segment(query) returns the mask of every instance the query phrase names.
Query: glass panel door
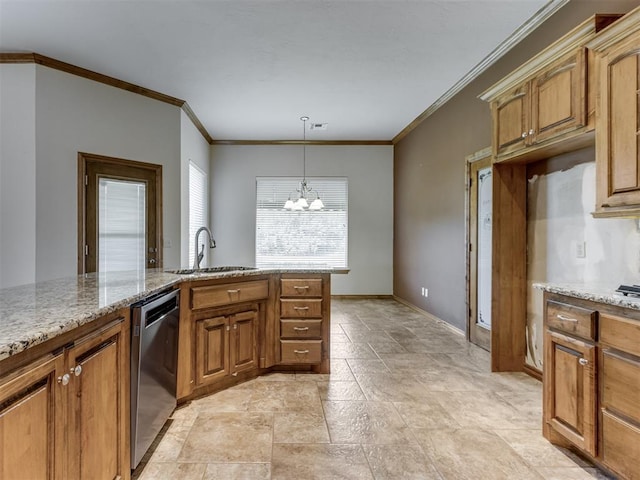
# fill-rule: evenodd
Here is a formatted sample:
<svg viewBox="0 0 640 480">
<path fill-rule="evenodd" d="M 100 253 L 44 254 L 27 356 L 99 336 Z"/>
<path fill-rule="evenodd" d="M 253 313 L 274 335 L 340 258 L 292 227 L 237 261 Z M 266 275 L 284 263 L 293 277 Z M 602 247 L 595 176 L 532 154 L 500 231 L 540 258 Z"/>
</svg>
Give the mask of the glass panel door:
<svg viewBox="0 0 640 480">
<path fill-rule="evenodd" d="M 98 224 L 98 270 L 102 272 L 134 270 L 141 271 L 146 268 L 146 215 L 146 183 L 99 177 Z"/>
</svg>

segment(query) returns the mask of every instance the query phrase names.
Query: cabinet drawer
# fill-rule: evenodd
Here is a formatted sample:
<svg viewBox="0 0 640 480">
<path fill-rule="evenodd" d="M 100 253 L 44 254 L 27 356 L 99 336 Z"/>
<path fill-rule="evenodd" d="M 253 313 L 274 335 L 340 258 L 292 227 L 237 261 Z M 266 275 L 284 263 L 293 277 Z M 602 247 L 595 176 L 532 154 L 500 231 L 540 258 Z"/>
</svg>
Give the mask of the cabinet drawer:
<svg viewBox="0 0 640 480">
<path fill-rule="evenodd" d="M 322 318 L 322 299 L 281 299 L 281 318 Z"/>
<path fill-rule="evenodd" d="M 602 406 L 623 414 L 640 423 L 640 363 L 639 359 L 633 359 L 605 348 L 602 353 L 602 379 L 603 383 L 602 394 Z"/>
<path fill-rule="evenodd" d="M 600 320 L 600 342 L 613 346 L 618 349 L 640 357 L 640 321 L 629 319 L 608 314 L 602 314 Z"/>
<path fill-rule="evenodd" d="M 191 288 L 191 308 L 194 310 L 220 306 L 244 302 L 264 299 L 268 297 L 268 280 L 261 280 L 219 285 L 215 285 Z"/>
<path fill-rule="evenodd" d="M 584 338 L 595 340 L 597 311 L 592 310 L 554 301 L 548 299 L 546 309 L 546 318 L 547 326 L 556 329 Z"/>
<path fill-rule="evenodd" d="M 640 456 L 640 429 L 603 409 L 602 414 L 602 458 L 605 465 L 620 475 L 621 478 L 636 479 L 640 478 L 640 462 L 637 461 Z"/>
<path fill-rule="evenodd" d="M 312 364 L 321 362 L 321 350 L 322 340 L 293 341 L 291 340 L 281 340 L 281 362 L 287 364 Z"/>
<path fill-rule="evenodd" d="M 281 279 L 281 296 L 294 297 L 317 297 L 322 296 L 322 279 Z"/>
<path fill-rule="evenodd" d="M 280 336 L 283 338 L 320 338 L 321 334 L 322 320 L 280 320 Z"/>
</svg>

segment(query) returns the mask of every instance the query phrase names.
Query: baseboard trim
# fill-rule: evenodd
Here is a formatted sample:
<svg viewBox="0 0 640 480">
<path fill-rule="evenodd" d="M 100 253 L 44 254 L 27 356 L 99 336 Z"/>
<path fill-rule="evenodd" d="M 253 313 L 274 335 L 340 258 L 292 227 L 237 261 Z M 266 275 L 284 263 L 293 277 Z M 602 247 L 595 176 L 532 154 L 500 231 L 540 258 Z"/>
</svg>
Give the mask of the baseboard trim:
<svg viewBox="0 0 640 480">
<path fill-rule="evenodd" d="M 365 294 L 361 295 L 351 294 L 346 295 L 332 295 L 331 298 L 334 299 L 385 299 L 389 300 L 390 299 L 394 299 L 393 295 L 375 295 Z"/>
<path fill-rule="evenodd" d="M 442 324 L 455 333 L 466 338 L 466 333 L 460 329 L 454 326 L 434 315 L 424 310 L 397 296 L 393 295 L 393 299 L 413 310 L 417 312 L 437 323 Z"/>
<path fill-rule="evenodd" d="M 523 372 L 539 381 L 542 381 L 543 376 L 543 372 L 535 367 L 525 364 L 523 366 Z"/>
</svg>

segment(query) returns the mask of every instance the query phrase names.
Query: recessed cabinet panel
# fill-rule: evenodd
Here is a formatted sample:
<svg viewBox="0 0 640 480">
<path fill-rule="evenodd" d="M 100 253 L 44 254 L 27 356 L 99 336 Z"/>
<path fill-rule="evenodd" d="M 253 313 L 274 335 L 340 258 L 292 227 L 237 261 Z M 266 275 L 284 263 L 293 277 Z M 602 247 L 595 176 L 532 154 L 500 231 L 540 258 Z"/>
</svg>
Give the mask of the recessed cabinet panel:
<svg viewBox="0 0 640 480">
<path fill-rule="evenodd" d="M 322 299 L 281 299 L 281 318 L 322 318 Z"/>
<path fill-rule="evenodd" d="M 528 119 L 527 115 L 529 108 L 529 85 L 527 84 L 498 99 L 494 105 L 496 146 L 498 155 L 503 155 L 522 148 L 526 145 L 526 140 L 528 129 Z"/>
<path fill-rule="evenodd" d="M 233 315 L 231 321 L 232 327 L 231 336 L 233 347 L 231 350 L 232 356 L 232 370 L 236 372 L 257 367 L 257 340 L 256 336 L 258 319 L 257 311 L 248 311 Z"/>
<path fill-rule="evenodd" d="M 623 354 L 610 349 L 604 349 L 602 353 L 602 395 L 601 406 L 606 409 L 621 413 L 640 424 L 640 359 Z"/>
<path fill-rule="evenodd" d="M 596 385 L 596 347 L 574 338 L 547 330 L 545 337 L 544 404 L 544 421 L 558 433 L 588 453 L 596 455 L 596 423 L 597 411 L 596 400 L 597 396 Z"/>
<path fill-rule="evenodd" d="M 603 439 L 602 450 L 602 459 L 605 465 L 620 475 L 620 478 L 631 479 L 636 480 L 640 478 L 640 430 L 637 426 L 627 422 L 626 421 L 611 414 L 605 410 L 602 415 L 602 435 Z"/>
<path fill-rule="evenodd" d="M 195 330 L 196 340 L 196 384 L 201 385 L 205 383 L 209 383 L 225 376 L 229 374 L 229 344 L 227 327 L 229 325 L 227 317 L 221 316 L 197 321 Z"/>
<path fill-rule="evenodd" d="M 39 362 L 24 369 L 20 374 L 6 382 L 0 382 L 0 478 L 34 478 L 51 480 L 63 478 L 62 466 L 63 444 L 62 430 L 64 426 L 63 410 L 56 412 L 56 405 L 61 402 L 61 391 L 56 379 L 63 373 L 63 359 L 61 354 L 44 362 Z"/>
</svg>

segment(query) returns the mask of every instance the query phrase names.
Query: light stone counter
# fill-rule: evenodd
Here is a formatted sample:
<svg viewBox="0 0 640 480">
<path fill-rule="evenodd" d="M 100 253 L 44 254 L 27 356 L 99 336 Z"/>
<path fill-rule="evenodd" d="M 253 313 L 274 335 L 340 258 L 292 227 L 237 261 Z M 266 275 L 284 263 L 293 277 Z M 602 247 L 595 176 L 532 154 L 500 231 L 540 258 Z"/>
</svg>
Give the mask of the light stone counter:
<svg viewBox="0 0 640 480">
<path fill-rule="evenodd" d="M 129 305 L 145 297 L 188 280 L 201 280 L 221 278 L 232 278 L 279 273 L 347 273 L 348 269 L 336 269 L 312 267 L 306 268 L 284 268 L 238 270 L 219 272 L 200 272 L 189 274 L 176 274 L 151 269 L 138 274 L 134 272 L 98 273 L 59 279 L 4 289 L 0 289 L 0 361 L 11 356 Z"/>
<path fill-rule="evenodd" d="M 636 310 L 640 310 L 640 297 L 634 296 L 626 296 L 614 291 L 619 285 L 585 284 L 567 284 L 545 283 L 534 283 L 532 287 L 548 292 L 560 294 L 601 303 L 628 308 Z"/>
</svg>

